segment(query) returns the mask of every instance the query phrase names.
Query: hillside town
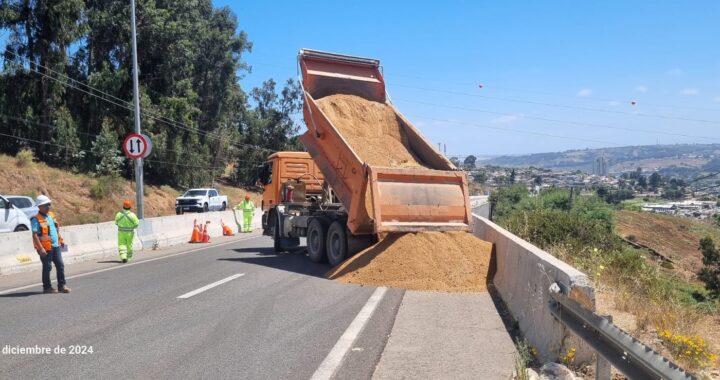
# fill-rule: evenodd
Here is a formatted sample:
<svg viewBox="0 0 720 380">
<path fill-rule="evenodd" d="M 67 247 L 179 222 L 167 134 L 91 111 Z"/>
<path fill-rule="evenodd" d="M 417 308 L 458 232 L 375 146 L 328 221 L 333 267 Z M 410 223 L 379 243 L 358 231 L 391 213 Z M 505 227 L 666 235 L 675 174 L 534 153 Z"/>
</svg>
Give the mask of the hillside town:
<svg viewBox="0 0 720 380">
<path fill-rule="evenodd" d="M 482 193 L 490 193 L 500 188 L 516 185 L 525 185 L 531 194 L 538 195 L 543 189 L 554 188 L 574 189 L 579 192 L 596 192 L 611 203 L 626 201 L 636 202 L 638 210 L 655 213 L 680 216 L 689 218 L 704 219 L 715 217 L 718 213 L 718 206 L 720 191 L 715 178 L 709 177 L 702 181 L 695 182 L 662 176 L 658 172 L 644 173 L 639 169 L 618 173 L 608 173 L 607 160 L 600 156 L 594 163 L 592 172 L 577 170 L 555 170 L 534 167 L 520 168 L 513 168 L 494 166 L 483 166 L 468 170 L 470 181 L 479 184 Z"/>
</svg>

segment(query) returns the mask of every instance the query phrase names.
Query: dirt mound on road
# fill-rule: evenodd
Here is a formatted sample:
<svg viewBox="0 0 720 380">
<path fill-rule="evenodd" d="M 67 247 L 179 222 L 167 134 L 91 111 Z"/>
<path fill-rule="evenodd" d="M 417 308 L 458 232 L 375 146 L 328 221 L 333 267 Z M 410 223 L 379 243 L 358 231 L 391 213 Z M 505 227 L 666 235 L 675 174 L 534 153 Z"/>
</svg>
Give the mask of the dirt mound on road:
<svg viewBox="0 0 720 380">
<path fill-rule="evenodd" d="M 491 269 L 491 262 L 492 243 L 481 240 L 468 233 L 462 232 L 423 232 L 419 233 L 390 234 L 375 245 L 357 254 L 327 273 L 327 277 L 343 283 L 393 287 L 414 290 L 453 292 L 483 292 L 487 290 L 487 284 Z"/>
<path fill-rule="evenodd" d="M 405 131 L 392 108 L 386 104 L 367 100 L 357 96 L 340 94 L 325 97 L 317 100 L 317 104 L 363 161 L 373 166 L 386 167 L 415 168 L 426 168 L 412 152 Z"/>
</svg>

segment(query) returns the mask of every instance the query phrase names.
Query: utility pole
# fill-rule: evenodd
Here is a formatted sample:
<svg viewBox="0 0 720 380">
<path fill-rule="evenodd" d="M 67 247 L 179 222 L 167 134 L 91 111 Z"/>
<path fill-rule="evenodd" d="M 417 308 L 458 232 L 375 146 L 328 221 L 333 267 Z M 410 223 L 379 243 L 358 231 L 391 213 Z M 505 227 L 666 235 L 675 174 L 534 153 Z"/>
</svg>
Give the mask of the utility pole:
<svg viewBox="0 0 720 380">
<path fill-rule="evenodd" d="M 138 67 L 137 54 L 136 22 L 135 9 L 135 0 L 131 0 L 131 22 L 133 69 L 134 105 L 134 112 L 135 133 L 141 134 L 140 114 L 139 93 Z M 137 214 L 139 219 L 144 219 L 144 189 L 143 166 L 143 158 L 141 157 L 136 160 L 135 175 L 136 173 L 136 192 Z"/>
</svg>

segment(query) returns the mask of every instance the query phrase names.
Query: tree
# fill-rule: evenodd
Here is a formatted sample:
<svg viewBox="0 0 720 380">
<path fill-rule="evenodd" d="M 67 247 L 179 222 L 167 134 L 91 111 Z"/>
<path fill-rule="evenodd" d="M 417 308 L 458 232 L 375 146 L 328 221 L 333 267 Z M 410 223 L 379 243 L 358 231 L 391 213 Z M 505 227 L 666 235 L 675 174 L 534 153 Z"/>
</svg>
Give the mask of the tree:
<svg viewBox="0 0 720 380">
<path fill-rule="evenodd" d="M 261 87 L 253 89 L 250 94 L 256 104 L 255 108 L 251 111 L 246 123 L 241 128 L 242 138 L 237 150 L 236 157 L 235 178 L 236 182 L 245 185 L 254 185 L 256 178 L 256 167 L 267 159 L 268 154 L 276 151 L 289 150 L 299 151 L 303 149 L 296 136 L 300 126 L 291 116 L 302 109 L 300 84 L 289 78 L 283 88 L 278 95 L 275 81 L 271 79 L 264 82 Z"/>
<path fill-rule="evenodd" d="M 657 189 L 661 184 L 662 177 L 657 172 L 653 172 L 650 176 L 648 181 L 649 185 L 653 191 Z"/>
<path fill-rule="evenodd" d="M 514 184 L 515 182 L 516 174 L 515 169 L 512 169 L 510 174 L 508 178 L 508 183 L 510 184 Z"/>
<path fill-rule="evenodd" d="M 101 175 L 118 176 L 123 159 L 120 155 L 118 136 L 113 133 L 110 120 L 107 119 L 103 121 L 103 126 L 101 132 L 94 141 L 91 149 L 95 162 L 95 171 Z"/>
<path fill-rule="evenodd" d="M 705 283 L 707 289 L 713 293 L 716 296 L 720 295 L 720 253 L 716 247 L 712 239 L 708 236 L 700 240 L 700 249 L 703 255 L 703 267 L 698 274 L 698 278 Z"/>
<path fill-rule="evenodd" d="M 643 189 L 646 189 L 647 187 L 647 180 L 645 176 L 641 175 L 640 175 L 637 180 L 637 184 Z"/>
<path fill-rule="evenodd" d="M 451 157 L 449 160 L 455 167 L 460 168 L 460 162 L 458 158 L 456 157 Z"/>
<path fill-rule="evenodd" d="M 484 184 L 487 180 L 487 176 L 486 172 L 482 171 L 478 171 L 480 172 L 475 172 L 473 175 L 474 182 L 481 184 Z"/>
<path fill-rule="evenodd" d="M 465 170 L 471 170 L 475 168 L 476 166 L 476 162 L 477 158 L 473 155 L 470 155 L 465 158 L 463 163 L 464 165 Z"/>
</svg>

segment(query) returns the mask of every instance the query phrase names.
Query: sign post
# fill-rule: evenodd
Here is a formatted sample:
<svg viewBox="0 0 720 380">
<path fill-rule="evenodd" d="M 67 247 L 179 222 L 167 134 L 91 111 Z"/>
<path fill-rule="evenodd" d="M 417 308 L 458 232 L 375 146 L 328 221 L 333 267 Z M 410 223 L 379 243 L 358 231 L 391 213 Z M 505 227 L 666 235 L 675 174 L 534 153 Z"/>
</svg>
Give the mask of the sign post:
<svg viewBox="0 0 720 380">
<path fill-rule="evenodd" d="M 131 0 L 131 26 L 132 48 L 133 70 L 134 110 L 135 132 L 137 135 L 141 134 L 140 114 L 139 93 L 138 67 L 137 58 L 137 44 L 136 27 L 135 4 L 135 0 Z M 136 192 L 137 214 L 139 219 L 144 219 L 144 192 L 143 165 L 143 156 L 136 159 L 135 177 L 136 175 Z"/>
</svg>

